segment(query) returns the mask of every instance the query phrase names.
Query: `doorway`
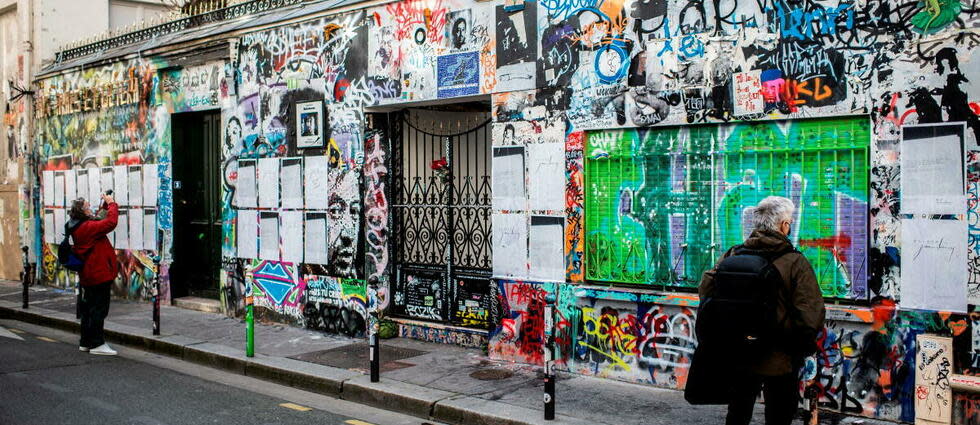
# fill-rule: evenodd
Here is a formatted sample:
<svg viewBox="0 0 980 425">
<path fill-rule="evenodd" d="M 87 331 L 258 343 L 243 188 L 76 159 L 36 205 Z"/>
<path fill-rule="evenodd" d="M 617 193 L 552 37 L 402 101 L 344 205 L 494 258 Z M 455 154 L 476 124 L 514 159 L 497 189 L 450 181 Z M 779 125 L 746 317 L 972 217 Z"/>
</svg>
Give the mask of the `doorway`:
<svg viewBox="0 0 980 425">
<path fill-rule="evenodd" d="M 170 269 L 170 278 L 173 298 L 192 296 L 219 300 L 219 278 L 221 241 L 220 130 L 220 111 L 215 111 L 172 114 L 172 145 L 174 230 L 173 237 L 173 262 Z"/>
<path fill-rule="evenodd" d="M 490 224 L 491 196 L 490 173 L 490 117 L 488 104 L 452 105 L 452 109 L 411 109 L 395 114 L 391 127 L 393 168 L 393 201 L 391 207 L 393 216 L 394 314 L 404 318 L 486 330 L 490 327 L 489 314 L 492 304 Z"/>
</svg>

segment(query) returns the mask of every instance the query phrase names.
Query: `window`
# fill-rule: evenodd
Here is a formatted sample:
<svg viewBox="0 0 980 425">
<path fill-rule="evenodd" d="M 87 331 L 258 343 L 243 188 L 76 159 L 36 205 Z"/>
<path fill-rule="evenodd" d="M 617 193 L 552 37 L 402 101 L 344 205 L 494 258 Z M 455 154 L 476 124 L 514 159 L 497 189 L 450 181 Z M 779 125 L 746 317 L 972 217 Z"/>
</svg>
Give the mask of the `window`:
<svg viewBox="0 0 980 425">
<path fill-rule="evenodd" d="M 868 195 L 870 124 L 867 118 L 836 118 L 828 119 L 588 132 L 586 146 L 586 279 L 599 282 L 696 288 L 704 271 L 713 266 L 719 256 L 731 246 L 742 242 L 751 230 L 751 210 L 765 196 L 778 195 L 792 199 L 798 208 L 791 239 L 812 263 L 825 297 L 867 299 Z"/>
</svg>

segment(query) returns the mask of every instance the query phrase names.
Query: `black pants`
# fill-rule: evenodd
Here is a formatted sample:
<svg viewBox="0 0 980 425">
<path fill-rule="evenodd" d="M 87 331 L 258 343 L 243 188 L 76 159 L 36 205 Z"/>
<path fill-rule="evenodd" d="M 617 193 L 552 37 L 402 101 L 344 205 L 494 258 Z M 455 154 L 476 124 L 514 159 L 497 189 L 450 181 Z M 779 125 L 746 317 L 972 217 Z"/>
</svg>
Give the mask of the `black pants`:
<svg viewBox="0 0 980 425">
<path fill-rule="evenodd" d="M 104 336 L 104 321 L 109 311 L 110 297 L 112 282 L 110 281 L 98 285 L 81 287 L 81 298 L 80 302 L 81 318 L 81 332 L 80 347 L 91 348 L 95 348 L 105 343 Z"/>
<path fill-rule="evenodd" d="M 735 392 L 736 396 L 729 404 L 726 425 L 746 425 L 750 424 L 755 403 L 761 387 L 764 396 L 766 425 L 790 425 L 797 411 L 799 403 L 799 384 L 798 371 L 786 375 L 771 377 L 755 375 L 747 376 L 737 382 Z"/>
</svg>

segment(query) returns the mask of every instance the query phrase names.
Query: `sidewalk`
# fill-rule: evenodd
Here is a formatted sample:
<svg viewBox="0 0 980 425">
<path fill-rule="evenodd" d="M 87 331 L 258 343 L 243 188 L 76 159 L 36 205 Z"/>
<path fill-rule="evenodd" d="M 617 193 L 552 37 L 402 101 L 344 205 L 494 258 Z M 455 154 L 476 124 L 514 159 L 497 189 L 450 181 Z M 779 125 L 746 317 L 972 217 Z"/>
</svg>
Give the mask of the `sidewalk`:
<svg viewBox="0 0 980 425">
<path fill-rule="evenodd" d="M 245 327 L 243 321 L 216 314 L 163 306 L 161 310 L 161 336 L 152 336 L 151 304 L 113 299 L 106 325 L 108 339 L 112 341 L 275 382 L 441 422 L 467 424 L 643 424 L 648 425 L 723 424 L 725 409 L 721 406 L 692 406 L 686 403 L 681 392 L 575 375 L 562 375 L 556 385 L 558 421 L 543 421 L 543 384 L 537 367 L 490 360 L 479 350 L 399 338 L 382 341 L 382 381 L 370 384 L 367 374 L 367 342 L 278 324 L 255 324 L 256 357 L 244 357 Z M 41 287 L 31 289 L 29 310 L 21 310 L 21 289 L 19 282 L 0 282 L 0 318 L 9 318 L 79 332 L 75 314 L 75 298 L 72 292 Z M 821 424 L 887 424 L 883 422 L 821 412 Z M 763 424 L 762 406 L 757 406 L 754 423 Z"/>
</svg>

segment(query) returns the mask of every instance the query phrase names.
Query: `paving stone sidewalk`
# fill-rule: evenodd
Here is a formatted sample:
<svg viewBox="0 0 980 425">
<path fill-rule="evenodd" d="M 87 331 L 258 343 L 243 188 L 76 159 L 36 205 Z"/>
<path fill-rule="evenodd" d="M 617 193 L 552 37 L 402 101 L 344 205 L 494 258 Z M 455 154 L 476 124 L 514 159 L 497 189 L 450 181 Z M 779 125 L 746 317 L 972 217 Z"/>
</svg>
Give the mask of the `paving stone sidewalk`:
<svg viewBox="0 0 980 425">
<path fill-rule="evenodd" d="M 274 323 L 256 325 L 256 358 L 249 359 L 244 356 L 245 326 L 243 321 L 221 315 L 165 306 L 161 310 L 161 336 L 152 336 L 151 304 L 113 299 L 106 325 L 110 338 L 119 342 L 258 377 L 444 422 L 471 424 L 639 424 L 649 425 L 723 424 L 725 409 L 720 406 L 692 406 L 684 401 L 682 392 L 576 375 L 561 375 L 557 387 L 558 421 L 544 421 L 542 411 L 543 385 L 539 367 L 490 360 L 482 350 L 398 338 L 382 341 L 382 383 L 371 384 L 367 378 L 367 346 L 365 340 L 336 336 Z M 31 288 L 29 310 L 21 310 L 21 289 L 18 282 L 0 282 L 0 316 L 77 331 L 74 293 L 69 291 L 40 287 Z M 884 424 L 889 423 L 821 412 L 821 424 Z M 757 406 L 754 423 L 763 424 L 762 406 Z"/>
</svg>

